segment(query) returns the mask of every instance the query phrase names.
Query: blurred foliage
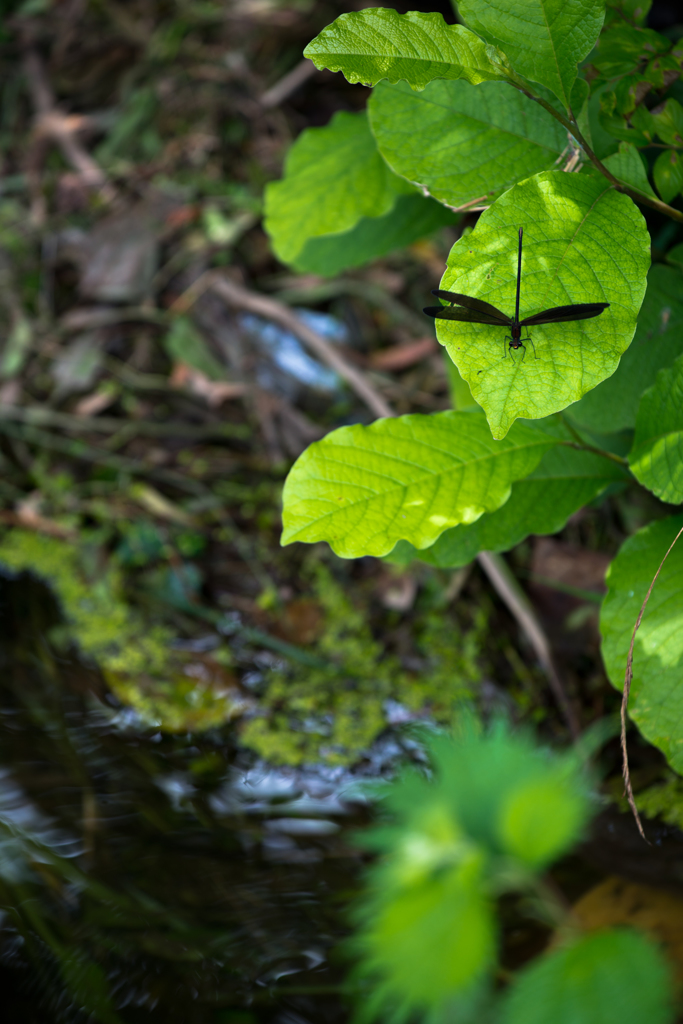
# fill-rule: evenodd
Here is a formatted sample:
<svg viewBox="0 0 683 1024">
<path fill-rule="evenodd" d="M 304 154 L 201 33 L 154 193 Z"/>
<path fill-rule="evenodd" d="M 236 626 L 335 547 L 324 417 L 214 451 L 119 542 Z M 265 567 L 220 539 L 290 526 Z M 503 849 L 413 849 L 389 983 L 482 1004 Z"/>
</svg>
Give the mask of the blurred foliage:
<svg viewBox="0 0 683 1024">
<path fill-rule="evenodd" d="M 592 813 L 588 780 L 575 754 L 558 755 L 539 748 L 528 734 L 514 733 L 500 720 L 486 732 L 469 713 L 457 715 L 454 735 L 425 736 L 431 768 L 430 778 L 412 768 L 389 786 L 382 802 L 390 821 L 363 834 L 362 842 L 383 855 L 369 874 L 367 889 L 355 913 L 359 931 L 350 944 L 359 958 L 358 977 L 373 985 L 363 998 L 362 1020 L 379 1014 L 397 1022 L 417 1014 L 427 1021 L 480 1020 L 492 998 L 491 982 L 497 956 L 497 925 L 494 900 L 501 892 L 519 890 L 534 896 L 539 914 L 557 923 L 557 909 L 539 882 L 539 872 L 573 846 L 580 837 Z"/>
</svg>

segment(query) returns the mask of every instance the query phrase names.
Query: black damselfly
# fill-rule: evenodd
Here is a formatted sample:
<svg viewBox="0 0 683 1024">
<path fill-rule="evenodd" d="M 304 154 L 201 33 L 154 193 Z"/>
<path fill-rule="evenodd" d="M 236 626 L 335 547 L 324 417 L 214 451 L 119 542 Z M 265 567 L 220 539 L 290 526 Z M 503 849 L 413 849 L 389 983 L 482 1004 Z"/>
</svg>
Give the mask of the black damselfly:
<svg viewBox="0 0 683 1024">
<path fill-rule="evenodd" d="M 453 305 L 428 307 L 422 311 L 433 318 L 508 327 L 511 333 L 505 337 L 510 350 L 522 348 L 526 353 L 525 340 L 533 343 L 527 328 L 532 326 L 582 320 L 596 317 L 609 307 L 610 303 L 582 303 L 565 305 L 551 308 L 520 320 L 519 316 L 523 227 L 519 228 L 518 262 L 515 316 L 511 318 L 491 304 L 483 300 L 462 294 L 443 290 L 435 290 L 431 293 Z M 527 338 L 521 339 L 522 328 L 527 329 Z"/>
</svg>

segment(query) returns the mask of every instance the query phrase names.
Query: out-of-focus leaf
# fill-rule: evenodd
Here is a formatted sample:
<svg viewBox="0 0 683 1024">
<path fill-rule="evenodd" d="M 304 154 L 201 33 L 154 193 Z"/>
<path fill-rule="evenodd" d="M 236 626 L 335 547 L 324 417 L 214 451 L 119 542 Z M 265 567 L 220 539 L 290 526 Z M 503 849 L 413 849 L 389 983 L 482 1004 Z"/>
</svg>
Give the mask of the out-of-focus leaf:
<svg viewBox="0 0 683 1024">
<path fill-rule="evenodd" d="M 631 73 L 642 63 L 643 59 L 657 52 L 666 52 L 670 47 L 670 41 L 652 29 L 637 27 L 623 21 L 605 30 L 598 38 L 595 50 L 591 55 L 590 63 L 607 78 L 611 79 Z M 645 6 L 639 1 L 638 6 Z"/>
<path fill-rule="evenodd" d="M 678 151 L 671 149 L 660 154 L 655 163 L 653 170 L 654 181 L 661 198 L 668 203 L 683 190 L 683 161 Z"/>
<path fill-rule="evenodd" d="M 387 213 L 395 203 L 398 196 L 415 192 L 415 187 L 392 172 L 378 152 L 365 112 L 353 114 L 342 111 L 337 113 L 327 127 L 305 129 L 288 152 L 283 180 L 267 185 L 265 200 L 265 225 L 278 258 L 288 263 L 294 262 L 309 239 L 350 231 L 362 217 L 379 217 Z"/>
<path fill-rule="evenodd" d="M 676 99 L 668 98 L 665 103 L 646 114 L 654 132 L 665 144 L 673 146 L 683 146 L 683 107 Z"/>
<path fill-rule="evenodd" d="M 504 1005 L 501 1024 L 631 1024 L 670 1024 L 675 1018 L 670 971 L 656 945 L 640 933 L 629 930 L 605 930 L 579 939 L 572 944 L 552 951 L 535 961 L 518 976 Z"/>
<path fill-rule="evenodd" d="M 375 85 L 384 78 L 393 83 L 403 80 L 418 91 L 434 79 L 464 79 L 473 84 L 506 77 L 503 68 L 492 60 L 485 43 L 463 25 L 447 25 L 440 13 L 409 12 L 400 16 L 395 10 L 380 7 L 344 14 L 323 30 L 305 49 L 304 56 L 311 58 L 317 67 L 342 72 L 349 82 Z"/>
<path fill-rule="evenodd" d="M 522 178 L 553 166 L 567 145 L 566 131 L 546 110 L 507 84 L 491 82 L 475 87 L 466 82 L 434 81 L 417 94 L 405 82 L 394 85 L 383 83 L 373 90 L 368 107 L 370 121 L 380 152 L 395 171 L 425 188 L 440 202 L 456 207 L 477 199 L 486 203 Z"/>
<path fill-rule="evenodd" d="M 21 311 L 17 311 L 11 328 L 5 342 L 0 359 L 0 378 L 8 379 L 16 376 L 22 369 L 30 351 L 33 338 L 33 333 L 30 321 Z"/>
<path fill-rule="evenodd" d="M 93 384 L 101 369 L 103 361 L 102 342 L 101 332 L 89 331 L 75 337 L 55 359 L 51 367 L 51 374 L 57 386 L 57 393 L 62 396 L 75 392 L 89 389 Z"/>
<path fill-rule="evenodd" d="M 568 412 L 577 423 L 599 433 L 607 433 L 634 427 L 641 394 L 654 383 L 658 369 L 670 365 L 681 352 L 681 333 L 683 329 L 683 298 L 680 270 L 655 263 L 648 273 L 647 288 L 633 341 L 622 357 L 616 372 L 570 408 Z"/>
<path fill-rule="evenodd" d="M 604 0 L 459 0 L 458 9 L 466 24 L 490 43 L 502 51 L 518 74 L 549 89 L 569 110 L 572 87 L 577 76 L 577 66 L 590 52 L 599 36 L 604 18 Z"/>
<path fill-rule="evenodd" d="M 343 233 L 310 238 L 293 262 L 293 266 L 300 271 L 331 277 L 346 269 L 362 265 L 389 252 L 406 247 L 417 240 L 426 237 L 439 228 L 457 222 L 457 215 L 441 204 L 417 194 L 400 196 L 390 211 L 380 217 L 363 217 L 349 230 Z"/>
<path fill-rule="evenodd" d="M 481 413 L 445 412 L 429 416 L 413 415 L 378 420 L 369 427 L 355 426 L 342 427 L 310 446 L 296 462 L 285 483 L 282 543 L 327 541 L 341 557 L 388 554 L 399 539 L 407 539 L 419 549 L 427 547 L 446 529 L 461 522 L 474 522 L 479 516 L 500 506 L 509 496 L 511 483 L 532 471 L 556 439 L 535 428 L 517 423 L 504 441 L 494 441 Z"/>
<path fill-rule="evenodd" d="M 212 380 L 225 379 L 225 370 L 211 353 L 204 338 L 188 317 L 177 317 L 173 322 L 163 341 L 164 348 L 170 358 L 176 362 L 183 362 L 200 371 Z"/>
</svg>

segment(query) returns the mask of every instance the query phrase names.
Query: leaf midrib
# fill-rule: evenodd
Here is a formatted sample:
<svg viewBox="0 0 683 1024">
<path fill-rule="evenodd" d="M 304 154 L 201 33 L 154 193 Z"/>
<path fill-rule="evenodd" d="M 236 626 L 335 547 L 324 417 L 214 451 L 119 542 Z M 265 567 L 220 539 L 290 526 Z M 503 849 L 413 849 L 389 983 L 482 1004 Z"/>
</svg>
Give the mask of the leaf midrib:
<svg viewBox="0 0 683 1024">
<path fill-rule="evenodd" d="M 394 481 L 395 487 L 379 492 L 375 492 L 369 497 L 364 497 L 350 502 L 342 507 L 337 507 L 319 516 L 314 522 L 318 524 L 342 511 L 347 511 L 361 504 L 371 502 L 373 498 L 384 497 L 392 493 L 392 490 L 404 490 L 417 484 L 443 476 L 448 473 L 466 469 L 500 457 L 500 453 L 491 452 L 485 456 L 459 463 L 451 469 L 425 475 L 408 483 L 399 483 Z M 307 475 L 306 482 L 315 482 L 343 486 L 347 485 L 351 482 Z M 542 445 L 549 446 L 548 441 L 539 441 L 532 444 L 515 446 L 506 450 L 505 454 L 510 455 Z M 383 457 L 392 459 L 420 469 L 425 468 L 394 455 L 389 454 Z M 326 458 L 326 461 L 343 465 L 349 465 L 338 459 Z M 550 438 L 551 443 L 556 443 L 554 438 Z M 385 474 L 378 473 L 383 478 Z M 515 481 L 508 481 L 510 485 Z"/>
</svg>

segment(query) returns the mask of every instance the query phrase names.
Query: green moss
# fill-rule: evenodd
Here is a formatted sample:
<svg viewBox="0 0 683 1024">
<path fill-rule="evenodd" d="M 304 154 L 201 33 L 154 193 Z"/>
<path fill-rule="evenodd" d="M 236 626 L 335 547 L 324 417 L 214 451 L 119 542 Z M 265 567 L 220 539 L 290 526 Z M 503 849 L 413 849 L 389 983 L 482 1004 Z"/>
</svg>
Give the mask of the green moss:
<svg viewBox="0 0 683 1024">
<path fill-rule="evenodd" d="M 98 662 L 102 668 L 119 673 L 137 674 L 141 672 L 159 673 L 165 670 L 168 658 L 169 631 L 160 626 L 150 627 L 134 615 L 122 596 L 122 577 L 116 569 L 109 567 L 100 571 L 92 580 L 85 577 L 78 549 L 62 540 L 23 530 L 14 529 L 5 533 L 0 542 L 0 563 L 14 571 L 32 571 L 48 583 L 59 600 L 69 631 L 83 652 Z"/>
<path fill-rule="evenodd" d="M 480 675 L 477 664 L 478 638 L 483 622 L 464 638 L 451 617 L 430 610 L 417 624 L 417 651 L 426 666 L 420 675 L 406 672 L 397 659 L 372 637 L 366 609 L 352 605 L 327 569 L 319 565 L 314 568 L 314 593 L 325 614 L 325 628 L 312 649 L 330 662 L 330 669 L 289 669 L 269 672 L 259 715 L 246 723 L 241 735 L 242 742 L 271 762 L 294 764 L 322 760 L 332 764 L 346 764 L 357 760 L 386 726 L 385 703 L 391 699 L 442 722 L 450 722 L 454 705 L 469 696 Z"/>
<path fill-rule="evenodd" d="M 223 724 L 245 708 L 236 690 L 236 681 L 223 663 L 227 658 L 214 657 L 208 665 L 195 659 L 194 663 L 171 647 L 173 633 L 164 626 L 150 624 L 127 604 L 123 595 L 123 579 L 119 570 L 111 566 L 99 569 L 95 563 L 90 574 L 86 572 L 81 551 L 67 542 L 32 532 L 13 529 L 0 538 L 0 564 L 16 572 L 28 570 L 45 580 L 59 599 L 66 625 L 53 630 L 52 640 L 74 639 L 83 653 L 97 662 L 111 688 L 123 702 L 133 707 L 146 724 L 169 731 L 201 730 Z"/>
</svg>

